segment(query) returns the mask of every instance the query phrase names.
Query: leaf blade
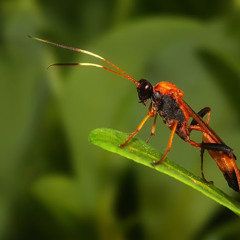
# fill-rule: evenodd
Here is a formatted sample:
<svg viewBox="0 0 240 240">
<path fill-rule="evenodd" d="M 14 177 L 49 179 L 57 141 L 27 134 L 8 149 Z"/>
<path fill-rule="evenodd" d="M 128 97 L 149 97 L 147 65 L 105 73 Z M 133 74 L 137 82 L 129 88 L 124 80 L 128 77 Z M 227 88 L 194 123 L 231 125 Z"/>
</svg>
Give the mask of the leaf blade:
<svg viewBox="0 0 240 240">
<path fill-rule="evenodd" d="M 178 180 L 195 189 L 222 205 L 228 208 L 232 211 L 238 215 L 240 215 L 240 203 L 233 198 L 229 196 L 213 185 L 209 185 L 204 182 L 201 178 L 196 176 L 182 167 L 171 161 L 167 159 L 161 164 L 155 167 L 151 166 L 151 162 L 158 160 L 162 155 L 155 149 L 138 138 L 134 138 L 124 149 L 119 148 L 119 145 L 125 141 L 128 135 L 124 133 L 115 130 L 109 129 L 95 129 L 90 133 L 89 138 L 89 142 L 111 152 L 113 152 L 139 163 L 151 168 L 154 168 L 158 171 L 168 175 Z"/>
</svg>

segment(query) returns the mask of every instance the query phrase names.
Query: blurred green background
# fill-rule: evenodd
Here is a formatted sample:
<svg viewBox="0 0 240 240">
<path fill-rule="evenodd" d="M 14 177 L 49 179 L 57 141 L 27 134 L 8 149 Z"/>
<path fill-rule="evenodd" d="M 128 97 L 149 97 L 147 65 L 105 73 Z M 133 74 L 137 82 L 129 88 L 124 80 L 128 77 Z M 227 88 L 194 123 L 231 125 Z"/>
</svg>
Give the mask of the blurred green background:
<svg viewBox="0 0 240 240">
<path fill-rule="evenodd" d="M 60 43 L 89 50 L 102 55 L 129 73 L 134 79 L 146 78 L 154 85 L 160 81 L 174 82 L 185 94 L 185 100 L 197 111 L 206 106 L 212 107 L 211 127 L 235 150 L 236 155 L 240 157 L 240 105 L 240 0 L 170 0 L 166 1 L 142 0 L 95 0 L 69 1 L 0 0 L 0 113 L 0 238 L 5 240 L 28 239 L 108 239 L 120 240 L 127 239 L 240 239 L 240 221 L 237 216 L 194 190 L 164 175 L 128 160 L 100 149 L 88 143 L 88 136 L 91 130 L 101 127 L 113 128 L 125 132 L 132 132 L 147 113 L 147 108 L 139 104 L 135 86 L 129 81 L 106 71 L 88 67 L 54 68 L 46 69 L 49 64 L 56 62 L 100 62 L 93 58 L 31 40 L 26 35 L 32 35 Z M 169 158 L 200 176 L 200 162 L 199 149 L 193 148 L 176 136 Z M 233 192 L 228 186 L 213 160 L 205 154 L 205 175 L 224 191 L 240 200 L 239 194 Z M 162 152 L 166 147 L 170 131 L 158 118 L 156 134 L 150 143 Z M 150 133 L 152 121 L 149 121 L 138 136 L 146 140 Z M 201 140 L 200 134 L 195 134 L 193 138 Z"/>
</svg>

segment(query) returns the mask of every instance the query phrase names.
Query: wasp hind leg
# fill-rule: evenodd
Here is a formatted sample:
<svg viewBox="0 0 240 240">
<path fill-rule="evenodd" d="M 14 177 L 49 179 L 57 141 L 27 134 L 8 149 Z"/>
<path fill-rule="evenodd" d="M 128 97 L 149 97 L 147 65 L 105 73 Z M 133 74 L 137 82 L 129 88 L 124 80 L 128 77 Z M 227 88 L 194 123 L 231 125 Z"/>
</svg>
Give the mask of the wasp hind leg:
<svg viewBox="0 0 240 240">
<path fill-rule="evenodd" d="M 197 113 L 202 119 L 207 113 L 207 118 L 206 123 L 208 124 L 210 120 L 210 115 L 211 109 L 208 107 L 206 107 L 202 109 Z M 195 125 L 197 125 L 197 123 L 195 119 L 193 119 L 190 125 L 190 126 Z"/>
<path fill-rule="evenodd" d="M 227 154 L 228 154 L 229 157 L 234 157 L 236 160 L 236 156 L 233 153 L 233 149 L 232 149 L 226 145 L 225 144 L 211 143 L 204 143 L 203 141 L 202 146 L 202 148 L 208 150 L 217 151 L 221 151 Z"/>
<path fill-rule="evenodd" d="M 201 148 L 200 152 L 201 156 L 201 173 L 203 181 L 208 184 L 212 184 L 215 182 L 211 181 L 208 181 L 205 177 L 203 169 L 203 157 L 205 149 L 202 147 Z"/>
<path fill-rule="evenodd" d="M 203 181 L 208 184 L 213 184 L 213 181 L 208 181 L 205 177 L 203 169 L 203 159 L 205 150 L 211 150 L 208 145 L 210 144 L 202 142 L 200 149 L 201 161 L 201 173 Z M 211 109 L 208 107 L 206 107 L 202 109 L 198 112 L 198 114 L 202 119 L 207 113 L 207 118 L 206 123 L 209 124 L 210 119 L 210 115 Z M 198 125 L 195 119 L 193 119 L 190 125 L 191 127 L 194 126 Z"/>
<path fill-rule="evenodd" d="M 203 141 L 201 148 L 201 171 L 203 180 L 207 183 L 213 184 L 212 183 L 214 182 L 210 181 L 207 181 L 205 177 L 204 178 L 203 167 L 203 155 L 205 150 L 218 151 L 219 151 L 223 152 L 227 154 L 231 157 L 233 156 L 236 160 L 236 156 L 233 154 L 233 150 L 231 148 L 224 144 L 212 143 L 204 143 Z"/>
</svg>

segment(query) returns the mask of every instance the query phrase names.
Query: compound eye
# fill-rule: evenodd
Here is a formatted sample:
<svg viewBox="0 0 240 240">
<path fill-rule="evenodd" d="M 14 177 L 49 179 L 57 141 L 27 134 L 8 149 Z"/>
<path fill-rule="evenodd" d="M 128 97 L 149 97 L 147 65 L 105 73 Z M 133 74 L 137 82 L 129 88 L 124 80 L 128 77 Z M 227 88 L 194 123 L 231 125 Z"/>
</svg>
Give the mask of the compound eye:
<svg viewBox="0 0 240 240">
<path fill-rule="evenodd" d="M 140 79 L 142 80 L 139 80 L 140 85 L 139 86 L 137 89 L 139 98 L 141 103 L 142 102 L 143 102 L 148 99 L 152 97 L 153 92 L 153 88 L 151 84 L 146 80 L 144 79 Z"/>
<path fill-rule="evenodd" d="M 151 91 L 151 85 L 149 83 L 145 83 L 147 84 L 145 85 L 143 90 L 142 90 L 145 95 L 148 95 L 149 91 Z"/>
</svg>

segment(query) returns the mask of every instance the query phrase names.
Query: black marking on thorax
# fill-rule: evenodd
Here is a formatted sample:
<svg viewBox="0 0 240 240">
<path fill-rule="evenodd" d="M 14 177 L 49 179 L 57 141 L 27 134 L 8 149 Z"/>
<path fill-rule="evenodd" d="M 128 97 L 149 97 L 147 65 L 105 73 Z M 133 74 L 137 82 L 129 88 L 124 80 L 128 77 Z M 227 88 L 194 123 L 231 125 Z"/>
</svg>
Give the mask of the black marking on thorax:
<svg viewBox="0 0 240 240">
<path fill-rule="evenodd" d="M 161 97 L 161 101 L 159 101 L 158 108 L 158 110 L 157 110 L 159 114 L 167 124 L 171 124 L 172 122 L 172 120 L 178 120 L 178 127 L 182 126 L 185 120 L 185 117 L 183 112 L 180 108 L 175 99 L 168 95 L 165 95 Z"/>
</svg>

